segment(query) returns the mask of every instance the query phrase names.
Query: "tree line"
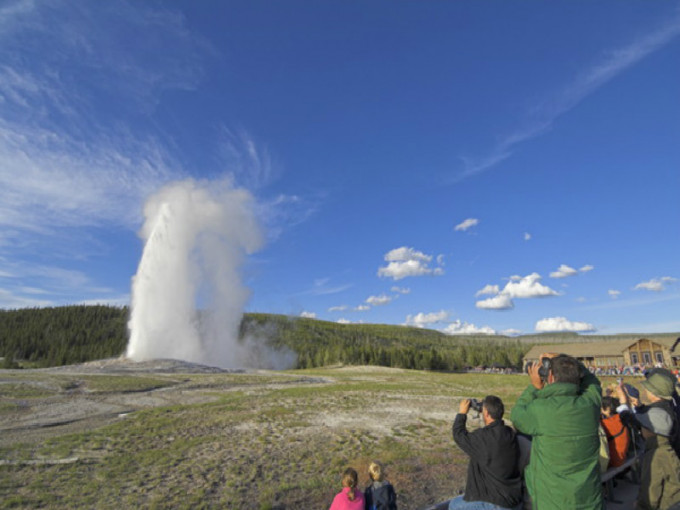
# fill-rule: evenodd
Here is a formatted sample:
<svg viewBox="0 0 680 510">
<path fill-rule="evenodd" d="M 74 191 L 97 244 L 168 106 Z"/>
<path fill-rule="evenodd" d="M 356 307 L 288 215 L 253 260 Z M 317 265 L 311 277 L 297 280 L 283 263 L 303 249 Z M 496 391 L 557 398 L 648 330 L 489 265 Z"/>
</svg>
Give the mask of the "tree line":
<svg viewBox="0 0 680 510">
<path fill-rule="evenodd" d="M 521 367 L 523 356 L 532 346 L 517 339 L 482 336 L 450 336 L 438 331 L 411 327 L 373 324 L 340 324 L 318 320 L 270 314 L 250 313 L 244 315 L 240 328 L 240 336 L 273 348 L 293 351 L 297 357 L 297 368 L 309 368 L 341 363 L 352 365 L 376 365 L 411 369 L 454 370 L 472 366 Z M 124 353 L 127 344 L 129 307 L 71 305 L 61 307 L 0 310 L 0 354 L 4 359 L 4 367 L 11 368 L 25 365 L 39 367 L 57 366 L 119 356 Z"/>
</svg>

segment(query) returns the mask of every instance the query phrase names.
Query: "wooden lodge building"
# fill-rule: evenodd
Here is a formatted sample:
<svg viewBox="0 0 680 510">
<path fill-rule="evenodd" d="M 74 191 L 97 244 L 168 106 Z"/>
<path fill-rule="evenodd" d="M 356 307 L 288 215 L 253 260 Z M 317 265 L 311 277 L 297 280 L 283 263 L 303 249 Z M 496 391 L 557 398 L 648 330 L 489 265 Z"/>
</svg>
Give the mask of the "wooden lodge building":
<svg viewBox="0 0 680 510">
<path fill-rule="evenodd" d="M 524 357 L 524 366 L 529 362 L 538 361 L 540 355 L 548 352 L 563 353 L 575 357 L 589 367 L 605 369 L 614 367 L 642 365 L 652 367 L 660 363 L 671 370 L 680 367 L 680 338 L 666 337 L 659 337 L 651 339 L 644 338 L 636 340 L 629 339 L 592 342 L 554 344 L 534 346 Z"/>
</svg>

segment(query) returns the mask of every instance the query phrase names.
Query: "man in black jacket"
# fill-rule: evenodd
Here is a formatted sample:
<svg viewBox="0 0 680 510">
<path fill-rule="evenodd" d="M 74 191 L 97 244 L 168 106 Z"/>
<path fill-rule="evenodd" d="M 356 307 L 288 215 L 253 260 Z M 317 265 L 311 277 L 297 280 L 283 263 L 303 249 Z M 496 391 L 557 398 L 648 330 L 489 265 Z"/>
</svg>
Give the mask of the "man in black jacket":
<svg viewBox="0 0 680 510">
<path fill-rule="evenodd" d="M 467 399 L 462 400 L 452 428 L 454 442 L 471 458 L 468 467 L 465 495 L 451 500 L 449 510 L 468 508 L 483 509 L 505 508 L 512 509 L 522 505 L 522 483 L 518 467 L 519 449 L 514 431 L 503 423 L 504 406 L 500 398 L 490 395 L 484 398 L 482 405 L 482 415 L 485 426 L 470 433 L 466 429 L 467 414 L 470 408 L 471 401 Z"/>
</svg>

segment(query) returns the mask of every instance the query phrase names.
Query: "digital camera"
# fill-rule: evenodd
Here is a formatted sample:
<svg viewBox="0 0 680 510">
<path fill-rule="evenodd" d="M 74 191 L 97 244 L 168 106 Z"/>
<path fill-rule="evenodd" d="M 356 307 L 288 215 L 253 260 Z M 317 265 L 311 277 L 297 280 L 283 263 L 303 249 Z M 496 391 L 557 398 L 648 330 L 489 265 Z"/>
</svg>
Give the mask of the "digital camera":
<svg viewBox="0 0 680 510">
<path fill-rule="evenodd" d="M 541 360 L 541 365 L 538 370 L 538 373 L 541 379 L 544 383 L 547 382 L 548 375 L 550 370 L 551 370 L 552 362 L 551 358 L 547 357 L 543 357 Z"/>
<path fill-rule="evenodd" d="M 478 400 L 474 398 L 470 399 L 470 408 L 479 413 L 483 412 L 482 411 L 483 406 L 483 402 Z"/>
</svg>

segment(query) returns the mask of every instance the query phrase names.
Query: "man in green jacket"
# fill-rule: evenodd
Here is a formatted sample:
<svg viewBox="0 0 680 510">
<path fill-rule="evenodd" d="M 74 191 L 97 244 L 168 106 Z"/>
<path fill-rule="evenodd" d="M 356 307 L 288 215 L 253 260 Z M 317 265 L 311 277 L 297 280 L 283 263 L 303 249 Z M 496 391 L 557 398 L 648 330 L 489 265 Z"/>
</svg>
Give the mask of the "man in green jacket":
<svg viewBox="0 0 680 510">
<path fill-rule="evenodd" d="M 600 418 L 601 388 L 599 380 L 592 374 L 583 368 L 575 358 L 565 355 L 545 354 L 541 358 L 551 358 L 550 366 L 543 378 L 539 372 L 541 363 L 534 364 L 528 369 L 531 383 L 519 398 L 511 413 L 511 420 L 518 431 L 532 437 L 531 458 L 525 472 L 526 483 L 534 510 L 600 510 L 604 508 L 600 477 L 599 458 L 600 444 L 598 430 Z"/>
</svg>

